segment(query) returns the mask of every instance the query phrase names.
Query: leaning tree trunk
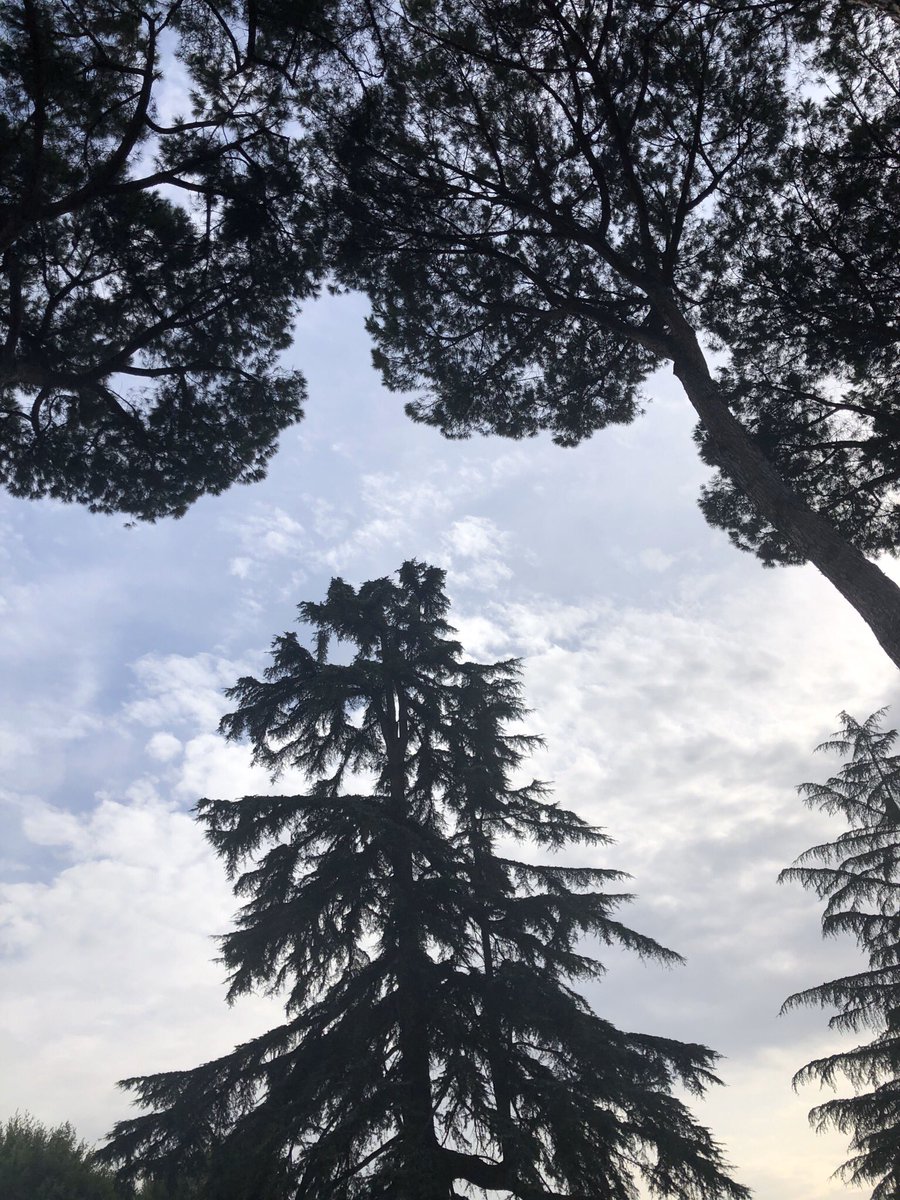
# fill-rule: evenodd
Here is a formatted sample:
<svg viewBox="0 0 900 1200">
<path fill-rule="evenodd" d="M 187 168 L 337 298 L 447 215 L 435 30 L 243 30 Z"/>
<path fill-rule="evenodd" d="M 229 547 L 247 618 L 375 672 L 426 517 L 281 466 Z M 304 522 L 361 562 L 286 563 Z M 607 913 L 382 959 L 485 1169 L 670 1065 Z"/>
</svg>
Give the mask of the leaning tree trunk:
<svg viewBox="0 0 900 1200">
<path fill-rule="evenodd" d="M 866 622 L 889 657 L 900 668 L 900 589 L 882 570 L 842 536 L 828 520 L 812 509 L 800 495 L 790 489 L 729 409 L 710 371 L 694 330 L 673 304 L 664 306 L 673 351 L 674 370 L 710 439 L 717 463 L 766 518 L 802 556 L 815 565 Z"/>
</svg>

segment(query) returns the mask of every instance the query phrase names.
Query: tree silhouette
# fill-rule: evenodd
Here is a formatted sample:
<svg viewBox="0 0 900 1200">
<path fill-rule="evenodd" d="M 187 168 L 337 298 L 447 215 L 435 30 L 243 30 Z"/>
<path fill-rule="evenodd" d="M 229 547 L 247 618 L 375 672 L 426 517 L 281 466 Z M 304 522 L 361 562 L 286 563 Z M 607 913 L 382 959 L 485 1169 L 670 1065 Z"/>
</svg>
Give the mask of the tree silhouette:
<svg viewBox="0 0 900 1200">
<path fill-rule="evenodd" d="M 791 6 L 796 19 L 813 23 L 806 35 L 807 70 L 821 72 L 829 87 L 799 105 L 795 132 L 775 157 L 772 188 L 749 204 L 734 196 L 723 203 L 721 232 L 725 244 L 707 306 L 710 328 L 730 350 L 731 361 L 723 379 L 732 407 L 785 480 L 861 548 L 873 552 L 896 549 L 900 543 L 900 510 L 895 499 L 900 459 L 900 431 L 894 406 L 900 342 L 896 315 L 900 293 L 900 260 L 891 216 L 900 187 L 900 95 L 894 67 L 900 54 L 900 8 L 896 5 L 871 6 L 893 11 L 894 22 L 841 5 Z M 706 491 L 702 505 L 709 520 L 730 530 L 736 543 L 770 562 L 797 560 L 789 540 L 721 474 Z"/>
<path fill-rule="evenodd" d="M 354 588 L 336 578 L 324 602 L 300 605 L 301 619 L 312 627 L 312 650 L 291 633 L 278 637 L 265 679 L 244 678 L 228 693 L 238 706 L 221 724 L 228 737 L 248 737 L 257 760 L 274 772 L 298 767 L 311 781 L 305 794 L 201 801 L 197 812 L 245 903 L 221 945 L 230 980 L 229 999 L 260 987 L 285 996 L 286 1023 L 210 1063 L 188 1070 L 125 1080 L 149 1113 L 118 1123 L 101 1157 L 119 1164 L 124 1177 L 189 1178 L 207 1171 L 217 1200 L 245 1198 L 450 1200 L 456 1184 L 533 1200 L 602 1196 L 627 1200 L 641 1179 L 654 1194 L 682 1198 L 746 1197 L 746 1190 L 729 1178 L 715 1143 L 671 1090 L 678 1086 L 700 1095 L 711 1082 L 715 1055 L 703 1046 L 621 1031 L 594 1013 L 572 984 L 602 972 L 584 938 L 622 945 L 649 959 L 674 962 L 678 956 L 625 926 L 613 914 L 626 896 L 601 890 L 622 875 L 596 866 L 534 865 L 510 855 L 522 841 L 550 850 L 605 844 L 605 834 L 548 799 L 546 786 L 512 779 L 536 739 L 513 728 L 524 714 L 516 661 L 482 665 L 465 661 L 447 623 L 442 571 L 408 561 L 397 575 Z"/>
<path fill-rule="evenodd" d="M 874 1184 L 873 1200 L 888 1200 L 900 1194 L 900 904 L 900 756 L 893 753 L 898 733 L 882 728 L 884 709 L 860 723 L 842 712 L 842 728 L 818 749 L 849 756 L 839 773 L 822 784 L 806 783 L 799 789 L 807 804 L 844 817 L 849 827 L 833 841 L 810 848 L 779 878 L 798 881 L 827 901 L 822 918 L 823 935 L 852 934 L 868 959 L 868 969 L 795 993 L 785 1002 L 784 1009 L 810 1004 L 838 1010 L 829 1023 L 834 1030 L 875 1032 L 871 1042 L 809 1063 L 796 1074 L 795 1084 L 814 1080 L 831 1085 L 842 1075 L 858 1090 L 854 1097 L 829 1100 L 813 1109 L 809 1118 L 819 1128 L 834 1127 L 850 1135 L 853 1155 L 839 1171 L 851 1185 Z"/>
<path fill-rule="evenodd" d="M 0 482 L 19 497 L 48 495 L 146 519 L 182 513 L 197 496 L 261 478 L 281 430 L 301 417 L 305 386 L 298 372 L 281 370 L 278 356 L 290 343 L 297 302 L 313 293 L 320 275 L 322 225 L 307 140 L 293 113 L 310 83 L 324 80 L 329 6 L 308 7 L 302 26 L 294 29 L 291 73 L 266 59 L 267 41 L 254 22 L 225 21 L 218 4 L 122 0 L 10 1 L 0 5 L 0 326 Z"/>
<path fill-rule="evenodd" d="M 648 0 L 580 5 L 561 0 L 505 4 L 491 0 L 371 5 L 375 67 L 328 119 L 338 165 L 335 193 L 345 218 L 341 276 L 370 295 L 377 360 L 388 387 L 418 393 L 407 411 L 454 438 L 484 431 L 518 438 L 544 430 L 570 446 L 611 424 L 631 422 L 642 409 L 641 387 L 652 371 L 669 363 L 698 418 L 703 457 L 721 472 L 704 499 L 705 513 L 767 562 L 810 560 L 861 614 L 894 662 L 900 665 L 900 590 L 862 551 L 898 546 L 896 392 L 898 260 L 891 218 L 900 161 L 896 135 L 900 113 L 894 72 L 900 25 L 864 6 L 825 6 L 846 33 L 843 54 L 807 6 L 747 2 L 715 5 Z M 791 71 L 801 69 L 796 30 L 820 48 L 843 89 L 833 102 L 804 100 L 791 88 Z M 715 371 L 707 346 L 731 353 L 727 371 Z"/>
</svg>

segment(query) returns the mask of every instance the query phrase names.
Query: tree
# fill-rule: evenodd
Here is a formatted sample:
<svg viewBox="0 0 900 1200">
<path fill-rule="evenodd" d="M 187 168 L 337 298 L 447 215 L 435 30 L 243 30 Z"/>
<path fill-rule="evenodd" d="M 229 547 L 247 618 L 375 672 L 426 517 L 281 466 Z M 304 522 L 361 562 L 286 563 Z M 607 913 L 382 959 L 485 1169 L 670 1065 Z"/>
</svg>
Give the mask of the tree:
<svg viewBox="0 0 900 1200">
<path fill-rule="evenodd" d="M 723 207 L 723 232 L 729 246 L 711 291 L 710 328 L 729 348 L 732 357 L 725 379 L 732 407 L 787 481 L 865 551 L 896 551 L 900 542 L 900 510 L 895 499 L 900 461 L 900 443 L 894 399 L 900 365 L 897 310 L 900 293 L 900 259 L 891 214 L 900 195 L 900 91 L 895 66 L 900 53 L 900 24 L 860 15 L 839 5 L 829 20 L 801 5 L 800 13 L 815 23 L 805 51 L 809 69 L 828 80 L 828 90 L 800 105 L 797 134 L 781 151 L 777 186 L 752 207 L 730 200 Z M 703 496 L 708 519 L 730 530 L 735 541 L 769 561 L 796 561 L 796 549 L 721 475 Z"/>
<path fill-rule="evenodd" d="M 630 1199 L 639 1178 L 658 1196 L 746 1198 L 747 1191 L 728 1177 L 716 1144 L 671 1091 L 677 1084 L 698 1095 L 712 1082 L 715 1055 L 705 1047 L 621 1031 L 593 1013 L 570 981 L 596 977 L 602 969 L 581 941 L 590 936 L 668 963 L 678 957 L 621 924 L 612 914 L 625 896 L 598 890 L 622 875 L 596 866 L 532 865 L 508 857 L 508 846 L 524 839 L 550 850 L 605 844 L 603 833 L 549 800 L 541 783 L 516 784 L 512 777 L 537 739 L 508 728 L 523 716 L 517 662 L 466 663 L 447 623 L 442 571 L 407 562 L 397 575 L 354 588 L 336 578 L 324 603 L 301 604 L 301 619 L 312 627 L 312 651 L 290 633 L 277 638 L 265 679 L 242 678 L 228 694 L 238 706 L 221 724 L 228 737 L 249 737 L 257 761 L 274 772 L 299 768 L 311 782 L 305 794 L 200 801 L 197 813 L 244 901 L 235 927 L 221 942 L 232 999 L 258 987 L 286 996 L 287 1021 L 213 1062 L 188 1070 L 125 1080 L 148 1113 L 117 1124 L 101 1157 L 119 1164 L 123 1178 L 208 1175 L 217 1200 L 256 1198 L 450 1200 L 458 1180 L 468 1189 L 537 1200 L 598 1196 Z M 348 648 L 330 657 L 334 640 Z"/>
<path fill-rule="evenodd" d="M 376 357 L 388 387 L 425 392 L 407 410 L 452 437 L 487 431 L 518 438 L 546 429 L 563 445 L 574 444 L 605 426 L 635 419 L 643 381 L 659 364 L 670 362 L 700 420 L 704 457 L 722 471 L 728 503 L 714 486 L 706 511 L 769 559 L 811 560 L 863 616 L 888 654 L 900 665 L 900 591 L 853 543 L 865 516 L 859 501 L 845 514 L 792 467 L 785 482 L 776 469 L 792 451 L 773 454 L 761 416 L 769 400 L 760 372 L 747 373 L 734 308 L 763 294 L 741 281 L 740 216 L 778 207 L 791 170 L 796 102 L 785 80 L 797 57 L 779 11 L 803 6 L 749 3 L 713 5 L 644 0 L 595 5 L 556 0 L 528 3 L 485 0 L 410 2 L 373 6 L 372 65 L 340 112 L 325 115 L 336 162 L 335 192 L 345 216 L 340 278 L 371 296 Z M 729 374 L 715 379 L 700 339 L 705 334 L 736 345 L 737 388 Z M 777 341 L 766 362 L 803 353 L 802 329 L 748 322 Z M 804 404 L 802 372 L 786 380 L 792 403 Z M 877 456 L 868 455 L 859 470 L 876 492 Z M 822 257 L 809 228 L 797 254 Z M 855 21 L 881 22 L 878 36 L 894 24 L 859 8 Z M 865 163 L 878 166 L 861 121 Z M 862 547 L 884 543 L 878 531 Z M 837 407 L 852 411 L 852 393 Z M 819 140 L 829 144 L 827 119 Z M 835 480 L 842 460 L 831 457 Z"/>
<path fill-rule="evenodd" d="M 137 1190 L 116 1180 L 114 1172 L 106 1165 L 99 1163 L 92 1147 L 78 1137 L 74 1127 L 69 1122 L 53 1127 L 48 1127 L 27 1114 L 17 1114 L 0 1126 L 0 1195 L 5 1200 L 202 1200 L 202 1191 L 176 1180 L 171 1187 L 148 1181 Z"/>
<path fill-rule="evenodd" d="M 56 496 L 145 518 L 182 513 L 197 496 L 262 477 L 280 431 L 302 415 L 302 378 L 277 370 L 297 302 L 312 293 L 325 268 L 321 239 L 333 203 L 344 209 L 347 235 L 329 243 L 328 263 L 372 296 L 378 352 L 389 385 L 432 390 L 412 411 L 457 436 L 480 428 L 519 437 L 545 427 L 566 445 L 638 412 L 640 384 L 658 363 L 670 361 L 700 419 L 701 453 L 720 473 L 702 499 L 707 516 L 767 562 L 812 560 L 865 618 L 893 660 L 900 663 L 900 592 L 861 552 L 897 546 L 895 388 L 897 259 L 890 216 L 896 191 L 899 100 L 890 70 L 899 35 L 895 0 L 812 6 L 789 0 L 694 5 L 664 0 L 607 6 L 456 0 L 401 5 L 328 0 L 299 9 L 276 0 L 78 3 L 10 2 L 0 5 L 3 45 L 0 307 L 7 333 L 0 359 L 0 480 L 18 496 Z M 812 44 L 812 66 L 829 70 L 836 97 L 797 108 L 783 81 L 800 39 Z M 160 62 L 182 69 L 191 87 L 190 110 L 166 123 L 179 72 L 160 78 Z M 703 333 L 731 352 L 730 368 L 715 380 L 700 344 Z M 322 188 L 323 159 L 338 160 L 330 200 Z"/>
<path fill-rule="evenodd" d="M 313 81 L 325 87 L 329 5 L 305 6 L 302 26 L 293 28 L 292 73 L 266 57 L 271 43 L 249 4 L 245 24 L 230 4 L 120 0 L 5 0 L 0 6 L 0 156 L 4 165 L 0 183 L 0 482 L 16 495 L 56 497 L 147 519 L 182 513 L 199 496 L 263 477 L 280 431 L 301 418 L 305 387 L 299 373 L 279 369 L 279 353 L 289 345 L 297 302 L 313 293 L 321 273 L 322 219 L 308 144 L 291 112 Z M 284 134 L 291 117 L 295 136 Z"/>
<path fill-rule="evenodd" d="M 852 934 L 868 959 L 868 969 L 795 993 L 784 1003 L 785 1010 L 809 1004 L 838 1009 L 829 1022 L 831 1028 L 857 1032 L 867 1028 L 875 1033 L 870 1042 L 809 1063 L 795 1075 L 795 1085 L 815 1080 L 831 1086 L 842 1075 L 857 1089 L 854 1097 L 833 1099 L 813 1109 L 809 1118 L 820 1130 L 831 1126 L 850 1135 L 853 1154 L 839 1172 L 852 1185 L 874 1185 L 873 1200 L 888 1200 L 900 1194 L 900 905 L 900 756 L 894 753 L 897 731 L 882 729 L 883 709 L 861 723 L 842 712 L 842 728 L 818 749 L 850 756 L 839 773 L 822 784 L 808 783 L 799 788 L 807 804 L 844 817 L 849 827 L 833 841 L 810 848 L 779 879 L 799 881 L 826 902 L 822 920 L 823 935 Z"/>
<path fill-rule="evenodd" d="M 120 1194 L 116 1187 L 113 1173 L 107 1168 L 94 1163 L 92 1149 L 83 1141 L 79 1140 L 73 1127 L 67 1123 L 51 1128 L 26 1115 L 17 1114 L 0 1126 L 0 1195 L 6 1200 L 115 1200 Z"/>
</svg>

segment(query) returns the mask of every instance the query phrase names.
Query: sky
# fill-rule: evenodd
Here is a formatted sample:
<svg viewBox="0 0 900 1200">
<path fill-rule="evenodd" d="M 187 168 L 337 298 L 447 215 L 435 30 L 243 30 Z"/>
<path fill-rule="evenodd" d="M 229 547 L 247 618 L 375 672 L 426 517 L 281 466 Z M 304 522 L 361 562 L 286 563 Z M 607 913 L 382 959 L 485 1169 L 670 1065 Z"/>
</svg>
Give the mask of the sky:
<svg viewBox="0 0 900 1200">
<path fill-rule="evenodd" d="M 841 825 L 803 807 L 795 785 L 829 775 L 840 763 L 812 753 L 846 710 L 858 718 L 899 699 L 896 673 L 861 621 L 811 567 L 767 570 L 705 525 L 695 500 L 706 473 L 691 444 L 691 412 L 670 374 L 653 377 L 644 414 L 633 426 L 604 431 L 577 449 L 559 449 L 548 440 L 449 442 L 404 417 L 403 398 L 384 392 L 370 364 L 362 300 L 346 296 L 319 300 L 301 316 L 291 357 L 310 381 L 307 418 L 284 435 L 266 481 L 198 502 L 183 519 L 138 526 L 53 502 L 0 499 L 0 761 L 0 1119 L 27 1110 L 48 1124 L 69 1120 L 92 1142 L 130 1111 L 117 1079 L 198 1064 L 271 1025 L 282 1011 L 274 998 L 254 997 L 228 1009 L 213 936 L 227 931 L 237 902 L 190 812 L 199 797 L 235 797 L 272 788 L 245 748 L 216 735 L 226 688 L 242 674 L 263 671 L 272 637 L 294 627 L 297 602 L 320 599 L 337 573 L 354 584 L 390 573 L 412 557 L 445 567 L 459 638 L 474 659 L 522 656 L 530 728 L 547 739 L 528 771 L 553 783 L 557 800 L 605 828 L 616 844 L 567 857 L 629 871 L 636 899 L 622 915 L 630 925 L 684 955 L 686 964 L 668 970 L 601 947 L 608 974 L 587 993 L 596 1011 L 625 1028 L 706 1043 L 721 1053 L 722 1086 L 693 1108 L 723 1145 L 738 1177 L 762 1200 L 837 1200 L 858 1193 L 829 1177 L 846 1155 L 845 1137 L 813 1133 L 805 1114 L 823 1096 L 815 1087 L 793 1093 L 792 1072 L 843 1044 L 819 1010 L 777 1015 L 787 995 L 860 967 L 853 944 L 819 937 L 819 903 L 795 884 L 779 886 L 775 878 L 804 848 L 838 833 Z"/>
</svg>

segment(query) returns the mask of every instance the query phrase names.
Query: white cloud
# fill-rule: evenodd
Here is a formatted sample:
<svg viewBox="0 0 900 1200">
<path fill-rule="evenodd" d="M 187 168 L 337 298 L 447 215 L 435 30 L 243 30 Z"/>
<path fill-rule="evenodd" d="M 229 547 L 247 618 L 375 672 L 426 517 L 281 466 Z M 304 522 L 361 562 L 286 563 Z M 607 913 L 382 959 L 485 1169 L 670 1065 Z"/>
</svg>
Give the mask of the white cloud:
<svg viewBox="0 0 900 1200">
<path fill-rule="evenodd" d="M 260 1030 L 272 1022 L 273 1004 L 260 1001 L 230 1012 L 222 1002 L 221 968 L 210 961 L 215 950 L 210 934 L 227 929 L 234 904 L 220 868 L 190 817 L 161 804 L 135 806 L 106 800 L 80 821 L 50 810 L 30 821 L 30 833 L 58 844 L 72 862 L 50 882 L 0 885 L 0 928 L 5 953 L 0 964 L 0 1025 L 4 1030 L 4 1070 L 0 1078 L 0 1113 L 29 1110 L 50 1123 L 72 1118 L 89 1138 L 99 1138 L 115 1116 L 127 1116 L 127 1100 L 114 1089 L 115 1080 L 127 1075 L 171 1068 L 224 1052 L 250 1030 Z"/>
<path fill-rule="evenodd" d="M 657 547 L 643 549 L 638 556 L 638 561 L 647 570 L 660 573 L 667 571 L 676 561 L 676 556 L 665 553 Z"/>
<path fill-rule="evenodd" d="M 467 516 L 452 524 L 444 538 L 451 552 L 461 557 L 478 559 L 495 557 L 505 551 L 510 537 L 499 529 L 495 522 L 486 517 Z"/>
<path fill-rule="evenodd" d="M 126 720 L 150 727 L 186 724 L 190 729 L 214 730 L 229 704 L 223 695 L 224 689 L 234 683 L 239 672 L 236 663 L 213 655 L 202 653 L 192 656 L 174 654 L 145 656 L 134 663 L 132 669 L 141 695 L 124 706 Z"/>
<path fill-rule="evenodd" d="M 173 790 L 179 796 L 191 802 L 201 798 L 231 798 L 249 794 L 262 794 L 271 790 L 269 778 L 263 770 L 250 764 L 250 751 L 243 745 L 224 744 L 220 737 L 213 735 L 200 735 L 188 741 Z"/>
<path fill-rule="evenodd" d="M 236 529 L 245 555 L 232 559 L 231 568 L 235 574 L 242 574 L 246 571 L 245 565 L 253 562 L 300 555 L 307 547 L 307 536 L 303 525 L 278 506 L 257 505 L 254 512 L 242 520 Z"/>
<path fill-rule="evenodd" d="M 241 554 L 230 559 L 230 573 L 252 581 L 278 560 L 289 558 L 293 563 L 341 574 L 357 572 L 364 563 L 391 551 L 390 569 L 395 569 L 406 556 L 445 560 L 452 554 L 481 561 L 469 563 L 469 584 L 482 587 L 490 577 L 497 581 L 508 576 L 508 568 L 500 560 L 508 537 L 488 518 L 468 514 L 472 502 L 489 498 L 501 489 L 512 488 L 533 466 L 521 451 L 511 449 L 491 457 L 473 456 L 470 461 L 451 465 L 438 459 L 417 463 L 419 470 L 386 470 L 362 472 L 355 487 L 332 499 L 304 492 L 300 499 L 310 519 L 309 527 L 300 524 L 279 507 L 257 503 L 251 515 L 226 526 L 240 544 Z M 445 525 L 449 532 L 445 539 L 434 532 Z M 485 552 L 492 550 L 492 563 L 484 561 Z"/>
<path fill-rule="evenodd" d="M 160 731 L 152 736 L 146 744 L 146 751 L 150 757 L 162 762 L 169 762 L 178 757 L 183 751 L 182 742 L 168 731 Z"/>
<path fill-rule="evenodd" d="M 452 575 L 454 586 L 474 588 L 481 592 L 490 592 L 512 577 L 512 570 L 507 560 L 510 556 L 512 538 L 509 533 L 503 530 L 489 517 L 467 515 L 451 524 L 443 539 L 446 563 Z"/>
</svg>

